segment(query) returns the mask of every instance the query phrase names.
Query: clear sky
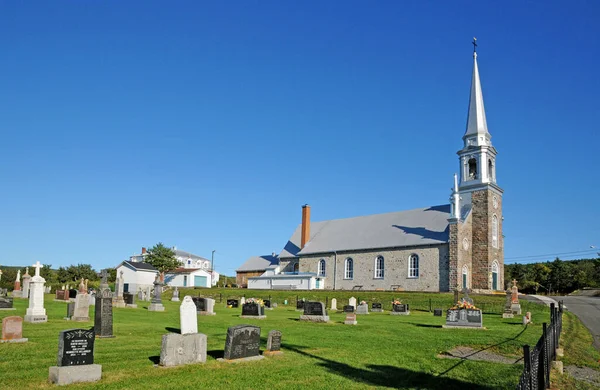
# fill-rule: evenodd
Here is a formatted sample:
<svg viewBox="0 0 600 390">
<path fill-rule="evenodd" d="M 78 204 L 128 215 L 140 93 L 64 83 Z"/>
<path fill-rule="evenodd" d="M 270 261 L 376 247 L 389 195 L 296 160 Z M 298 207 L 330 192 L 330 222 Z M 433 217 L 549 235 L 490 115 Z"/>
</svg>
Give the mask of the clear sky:
<svg viewBox="0 0 600 390">
<path fill-rule="evenodd" d="M 214 249 L 216 270 L 229 275 L 250 256 L 280 251 L 301 219 L 301 204 L 311 204 L 313 221 L 395 211 L 447 203 L 465 128 L 472 63 L 472 36 L 478 37 L 478 57 L 489 128 L 498 151 L 497 177 L 504 194 L 505 262 L 530 261 L 524 256 L 585 251 L 600 243 L 599 171 L 600 1 L 452 1 L 222 1 L 139 1 L 0 1 L 0 211 L 0 264 L 28 265 L 38 260 L 57 266 L 88 262 L 96 268 L 112 266 L 158 241 L 209 258 Z"/>
</svg>

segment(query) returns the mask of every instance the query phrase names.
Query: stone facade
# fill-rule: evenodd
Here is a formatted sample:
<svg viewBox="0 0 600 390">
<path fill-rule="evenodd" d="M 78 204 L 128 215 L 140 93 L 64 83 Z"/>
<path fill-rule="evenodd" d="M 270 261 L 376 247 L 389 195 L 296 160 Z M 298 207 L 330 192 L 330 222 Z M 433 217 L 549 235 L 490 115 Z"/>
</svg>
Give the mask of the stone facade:
<svg viewBox="0 0 600 390">
<path fill-rule="evenodd" d="M 408 291 L 449 291 L 449 262 L 449 246 L 445 244 L 431 246 L 395 248 L 376 250 L 369 250 L 337 253 L 337 266 L 335 262 L 335 257 L 333 253 L 321 255 L 308 255 L 300 258 L 300 272 L 308 272 L 317 273 L 319 260 L 324 259 L 326 263 L 324 282 L 324 289 L 350 290 L 355 286 L 363 286 L 364 290 L 386 289 L 398 288 Z M 409 257 L 416 253 L 419 257 L 419 276 L 415 278 L 408 278 Z M 384 256 L 384 278 L 375 278 L 375 261 L 378 256 Z M 345 279 L 345 262 L 348 257 L 353 259 L 353 279 Z M 282 271 L 291 272 L 296 259 L 281 259 Z"/>
<path fill-rule="evenodd" d="M 237 271 L 236 274 L 236 283 L 237 285 L 242 287 L 246 287 L 248 282 L 248 278 L 262 275 L 265 271 Z"/>
<path fill-rule="evenodd" d="M 456 223 L 450 223 L 449 248 L 449 274 L 450 272 L 449 282 L 450 290 L 456 289 L 460 290 L 465 287 L 472 288 L 472 254 L 473 248 L 472 225 L 473 214 L 472 211 L 467 213 L 465 219 Z M 464 285 L 463 274 L 464 266 L 467 270 L 467 286 Z"/>
</svg>

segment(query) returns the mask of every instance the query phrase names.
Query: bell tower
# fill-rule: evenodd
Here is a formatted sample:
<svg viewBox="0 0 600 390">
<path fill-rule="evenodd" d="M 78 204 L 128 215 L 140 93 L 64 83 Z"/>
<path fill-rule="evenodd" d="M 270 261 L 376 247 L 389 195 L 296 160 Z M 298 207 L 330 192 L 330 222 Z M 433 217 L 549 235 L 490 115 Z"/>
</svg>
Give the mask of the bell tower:
<svg viewBox="0 0 600 390">
<path fill-rule="evenodd" d="M 462 272 L 463 280 L 467 280 L 464 275 L 468 272 L 469 288 L 477 290 L 504 290 L 503 270 L 504 260 L 502 228 L 502 198 L 503 190 L 497 185 L 496 166 L 497 151 L 492 144 L 492 136 L 488 130 L 476 52 L 477 44 L 474 38 L 473 69 L 466 130 L 462 138 L 464 147 L 457 152 L 459 159 L 459 176 L 458 185 L 453 192 L 453 205 L 456 210 L 451 221 L 458 224 L 471 222 L 471 229 L 460 229 L 456 231 L 470 231 L 467 235 L 461 234 L 456 241 L 470 246 L 470 266 L 456 273 Z M 456 283 L 460 286 L 460 276 L 456 276 Z"/>
</svg>

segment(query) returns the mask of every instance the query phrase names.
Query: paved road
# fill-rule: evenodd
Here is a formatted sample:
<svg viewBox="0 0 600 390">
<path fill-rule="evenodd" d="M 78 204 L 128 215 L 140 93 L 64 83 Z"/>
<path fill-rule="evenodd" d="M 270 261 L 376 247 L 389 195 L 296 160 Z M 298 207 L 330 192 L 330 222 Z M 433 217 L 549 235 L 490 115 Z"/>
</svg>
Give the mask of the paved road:
<svg viewBox="0 0 600 390">
<path fill-rule="evenodd" d="M 562 297 L 553 297 L 557 300 L 562 300 L 569 311 L 575 314 L 590 331 L 594 338 L 594 345 L 600 352 L 600 297 L 576 296 L 566 296 Z"/>
</svg>

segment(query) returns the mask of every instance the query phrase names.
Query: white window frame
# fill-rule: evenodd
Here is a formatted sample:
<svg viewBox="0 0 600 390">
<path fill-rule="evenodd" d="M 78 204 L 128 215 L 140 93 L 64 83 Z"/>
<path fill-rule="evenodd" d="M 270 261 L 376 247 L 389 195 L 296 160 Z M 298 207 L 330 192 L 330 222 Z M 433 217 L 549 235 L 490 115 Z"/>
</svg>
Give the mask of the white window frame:
<svg viewBox="0 0 600 390">
<path fill-rule="evenodd" d="M 408 278 L 415 278 L 413 279 L 419 278 L 419 255 L 415 253 L 413 253 L 409 256 L 408 261 Z"/>
<path fill-rule="evenodd" d="M 318 273 L 317 273 L 319 277 L 325 277 L 326 273 L 326 263 L 325 259 L 320 259 L 318 265 Z"/>
<path fill-rule="evenodd" d="M 384 279 L 385 271 L 385 260 L 383 256 L 378 256 L 375 258 L 374 277 L 376 279 Z"/>
<path fill-rule="evenodd" d="M 499 246 L 498 233 L 499 228 L 498 221 L 498 217 L 494 214 L 492 217 L 492 244 L 493 248 L 498 248 Z"/>
<path fill-rule="evenodd" d="M 353 279 L 353 259 L 349 257 L 345 259 L 344 274 L 344 279 L 350 280 Z"/>
<path fill-rule="evenodd" d="M 492 273 L 499 273 L 499 262 L 498 264 L 497 260 L 494 260 L 491 267 Z"/>
</svg>

